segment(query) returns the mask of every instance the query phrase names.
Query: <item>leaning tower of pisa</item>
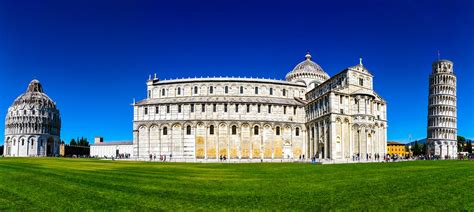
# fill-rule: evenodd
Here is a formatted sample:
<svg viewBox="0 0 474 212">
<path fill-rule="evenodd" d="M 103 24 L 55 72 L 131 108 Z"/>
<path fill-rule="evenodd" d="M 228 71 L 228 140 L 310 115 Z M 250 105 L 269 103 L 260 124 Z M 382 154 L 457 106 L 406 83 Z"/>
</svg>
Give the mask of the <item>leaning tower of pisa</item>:
<svg viewBox="0 0 474 212">
<path fill-rule="evenodd" d="M 437 60 L 432 65 L 432 72 L 429 79 L 429 92 L 428 115 L 428 119 L 427 140 L 429 147 L 429 154 L 433 156 L 438 156 L 442 158 L 455 158 L 457 154 L 457 114 L 456 85 L 456 77 L 453 71 L 453 63 L 448 60 Z"/>
</svg>

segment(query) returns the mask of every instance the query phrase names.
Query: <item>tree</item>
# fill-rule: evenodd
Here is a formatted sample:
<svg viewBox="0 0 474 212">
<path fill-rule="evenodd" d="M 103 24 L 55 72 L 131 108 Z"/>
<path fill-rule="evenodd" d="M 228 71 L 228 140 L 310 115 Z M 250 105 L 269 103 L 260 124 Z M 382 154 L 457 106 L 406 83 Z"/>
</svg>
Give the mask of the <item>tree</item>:
<svg viewBox="0 0 474 212">
<path fill-rule="evenodd" d="M 428 153 L 428 146 L 425 142 L 422 146 L 421 150 L 421 154 L 423 155 L 427 155 Z"/>
<path fill-rule="evenodd" d="M 419 145 L 417 141 L 416 140 L 413 148 L 413 155 L 417 156 L 421 154 L 421 146 Z"/>
<path fill-rule="evenodd" d="M 68 144 L 73 145 L 77 145 L 76 141 L 74 140 L 76 139 L 71 139 L 70 143 Z"/>
<path fill-rule="evenodd" d="M 88 143 L 87 138 L 81 137 L 78 141 L 78 145 L 81 146 L 89 146 L 89 141 Z"/>
<path fill-rule="evenodd" d="M 464 152 L 465 150 L 465 143 L 466 139 L 462 136 L 457 136 L 457 142 L 458 152 Z"/>
<path fill-rule="evenodd" d="M 65 144 L 64 139 L 63 141 L 62 139 L 61 144 Z"/>
</svg>

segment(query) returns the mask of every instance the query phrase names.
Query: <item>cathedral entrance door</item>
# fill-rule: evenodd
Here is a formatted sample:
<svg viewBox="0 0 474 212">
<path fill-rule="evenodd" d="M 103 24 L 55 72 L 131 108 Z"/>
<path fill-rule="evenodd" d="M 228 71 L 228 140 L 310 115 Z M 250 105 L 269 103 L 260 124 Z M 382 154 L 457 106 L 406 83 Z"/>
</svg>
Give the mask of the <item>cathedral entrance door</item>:
<svg viewBox="0 0 474 212">
<path fill-rule="evenodd" d="M 289 143 L 285 143 L 285 145 L 283 147 L 283 158 L 284 158 L 288 159 L 293 157 L 291 149 L 291 145 Z"/>
<path fill-rule="evenodd" d="M 54 142 L 52 138 L 48 138 L 46 145 L 46 156 L 53 156 L 53 154 Z"/>
</svg>

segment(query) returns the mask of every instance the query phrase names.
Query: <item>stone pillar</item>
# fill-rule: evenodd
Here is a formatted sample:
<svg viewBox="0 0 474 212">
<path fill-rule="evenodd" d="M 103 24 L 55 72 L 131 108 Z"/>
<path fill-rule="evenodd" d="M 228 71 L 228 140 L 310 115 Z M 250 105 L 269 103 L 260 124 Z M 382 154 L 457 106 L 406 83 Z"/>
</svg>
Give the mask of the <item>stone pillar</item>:
<svg viewBox="0 0 474 212">
<path fill-rule="evenodd" d="M 348 125 L 349 134 L 348 132 L 349 140 L 349 144 L 350 142 L 349 149 L 349 157 L 351 160 L 354 154 L 353 147 L 353 136 L 352 127 L 350 123 L 347 123 Z"/>
<path fill-rule="evenodd" d="M 369 147 L 369 143 L 368 134 L 369 134 L 368 132 L 369 128 L 368 130 L 366 127 L 365 134 L 366 140 L 365 138 L 366 144 L 366 156 L 365 154 L 366 160 L 369 160 L 368 155 L 369 157 L 369 149 L 368 145 Z"/>
<path fill-rule="evenodd" d="M 328 137 L 327 135 L 328 131 L 327 129 L 327 125 L 325 121 L 323 121 L 323 128 L 322 126 L 323 135 L 324 151 L 324 159 L 327 159 L 328 157 L 328 152 L 327 137 Z"/>
<path fill-rule="evenodd" d="M 205 130 L 205 139 L 204 143 L 205 147 L 205 159 L 207 162 L 208 156 L 208 149 L 207 145 L 208 135 L 209 130 L 207 124 L 204 126 Z"/>
</svg>

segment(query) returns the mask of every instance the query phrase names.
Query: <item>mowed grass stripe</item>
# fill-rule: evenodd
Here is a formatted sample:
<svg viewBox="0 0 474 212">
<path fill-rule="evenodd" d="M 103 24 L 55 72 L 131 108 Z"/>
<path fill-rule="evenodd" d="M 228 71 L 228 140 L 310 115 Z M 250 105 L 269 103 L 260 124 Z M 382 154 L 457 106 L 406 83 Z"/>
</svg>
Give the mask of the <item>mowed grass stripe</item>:
<svg viewBox="0 0 474 212">
<path fill-rule="evenodd" d="M 0 158 L 0 210 L 22 210 L 27 209 L 52 210 L 85 210 L 118 209 L 116 210 L 193 209 L 267 209 L 284 210 L 291 209 L 312 210 L 335 209 L 380 210 L 384 209 L 419 210 L 431 210 L 474 209 L 473 193 L 472 189 L 474 162 L 468 161 L 421 161 L 397 163 L 349 164 L 314 166 L 310 164 L 277 163 L 249 164 L 211 164 L 157 163 L 126 161 L 111 161 L 80 159 L 46 158 Z"/>
</svg>

